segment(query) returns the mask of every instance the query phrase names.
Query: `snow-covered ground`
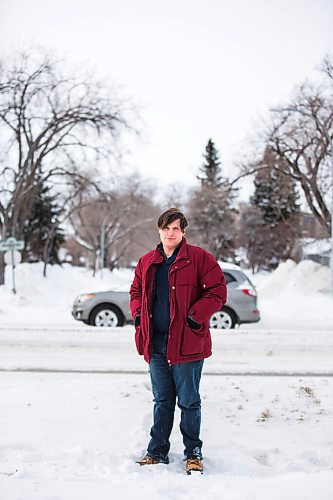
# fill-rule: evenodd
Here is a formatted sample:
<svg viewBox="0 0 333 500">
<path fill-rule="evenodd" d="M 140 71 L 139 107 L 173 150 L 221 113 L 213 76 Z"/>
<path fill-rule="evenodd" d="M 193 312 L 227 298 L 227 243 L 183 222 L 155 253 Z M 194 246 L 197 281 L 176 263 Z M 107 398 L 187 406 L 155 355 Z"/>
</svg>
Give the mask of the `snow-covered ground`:
<svg viewBox="0 0 333 500">
<path fill-rule="evenodd" d="M 143 455 L 149 438 L 152 410 L 152 406 L 148 375 L 119 374 L 115 375 L 28 373 L 2 373 L 1 377 L 0 446 L 0 497 L 5 500 L 56 500 L 157 499 L 186 499 L 190 498 L 240 500 L 331 500 L 333 489 L 332 450 L 332 378 L 318 377 L 203 376 L 201 390 L 203 405 L 202 435 L 204 447 L 206 474 L 199 477 L 184 476 L 181 438 L 177 424 L 179 420 L 178 411 L 171 441 L 170 466 L 161 465 L 141 469 L 134 461 Z"/>
<path fill-rule="evenodd" d="M 179 500 L 191 498 L 234 500 L 333 500 L 333 490 L 333 300 L 326 291 L 329 287 L 329 270 L 309 261 L 296 265 L 288 261 L 271 274 L 251 277 L 257 285 L 262 321 L 255 325 L 243 326 L 233 331 L 213 331 L 214 355 L 205 362 L 201 388 L 203 407 L 202 432 L 206 473 L 200 477 L 185 476 L 177 412 L 171 442 L 170 464 L 141 468 L 134 463 L 145 451 L 149 436 L 153 406 L 147 365 L 135 352 L 132 326 L 108 330 L 89 327 L 73 320 L 70 315 L 71 302 L 78 293 L 115 287 L 126 289 L 132 275 L 130 271 L 104 272 L 104 279 L 94 278 L 83 269 L 50 267 L 48 280 L 42 278 L 40 265 L 20 265 L 17 271 L 17 296 L 11 295 L 9 277 L 6 287 L 0 287 L 0 500 L 49 500 L 164 499 Z"/>
</svg>

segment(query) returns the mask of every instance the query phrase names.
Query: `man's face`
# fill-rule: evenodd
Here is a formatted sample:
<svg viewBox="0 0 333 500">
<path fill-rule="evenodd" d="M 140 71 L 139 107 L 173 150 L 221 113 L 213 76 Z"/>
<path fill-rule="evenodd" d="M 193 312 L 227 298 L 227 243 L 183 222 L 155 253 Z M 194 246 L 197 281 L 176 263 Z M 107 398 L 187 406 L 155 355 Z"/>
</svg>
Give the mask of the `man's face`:
<svg viewBox="0 0 333 500">
<path fill-rule="evenodd" d="M 179 218 L 162 229 L 161 227 L 159 230 L 160 238 L 165 252 L 171 252 L 179 245 L 182 240 L 184 233 L 180 226 L 180 219 Z"/>
</svg>

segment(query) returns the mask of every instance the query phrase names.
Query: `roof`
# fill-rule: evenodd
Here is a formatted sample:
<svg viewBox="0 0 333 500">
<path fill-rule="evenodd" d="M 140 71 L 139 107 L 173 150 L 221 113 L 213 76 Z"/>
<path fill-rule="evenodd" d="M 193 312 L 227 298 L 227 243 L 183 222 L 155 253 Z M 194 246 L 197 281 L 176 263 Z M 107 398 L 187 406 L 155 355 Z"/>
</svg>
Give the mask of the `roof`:
<svg viewBox="0 0 333 500">
<path fill-rule="evenodd" d="M 241 271 L 241 268 L 238 266 L 234 264 L 228 262 L 224 262 L 220 261 L 218 262 L 221 268 L 224 269 L 237 270 Z"/>
</svg>

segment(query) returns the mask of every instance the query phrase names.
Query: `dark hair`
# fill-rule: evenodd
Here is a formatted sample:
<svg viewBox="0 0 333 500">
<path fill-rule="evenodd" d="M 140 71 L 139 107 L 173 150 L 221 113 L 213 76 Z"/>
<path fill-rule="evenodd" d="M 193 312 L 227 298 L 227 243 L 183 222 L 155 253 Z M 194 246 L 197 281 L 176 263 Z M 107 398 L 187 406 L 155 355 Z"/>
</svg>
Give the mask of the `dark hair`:
<svg viewBox="0 0 333 500">
<path fill-rule="evenodd" d="M 176 220 L 180 219 L 180 227 L 183 232 L 188 225 L 188 223 L 184 215 L 178 208 L 172 207 L 167 210 L 161 214 L 158 220 L 157 224 L 159 229 L 163 229 L 170 224 Z"/>
</svg>

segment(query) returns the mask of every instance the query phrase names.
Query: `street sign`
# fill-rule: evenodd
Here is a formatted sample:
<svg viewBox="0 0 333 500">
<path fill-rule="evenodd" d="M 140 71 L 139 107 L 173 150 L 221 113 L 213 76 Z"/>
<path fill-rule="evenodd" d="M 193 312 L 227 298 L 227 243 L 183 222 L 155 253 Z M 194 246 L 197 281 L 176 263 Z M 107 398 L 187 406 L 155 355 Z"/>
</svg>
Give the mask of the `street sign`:
<svg viewBox="0 0 333 500">
<path fill-rule="evenodd" d="M 12 290 L 14 294 L 16 293 L 15 276 L 15 267 L 17 263 L 21 262 L 21 254 L 17 250 L 23 250 L 25 245 L 23 240 L 18 240 L 14 237 L 10 237 L 6 240 L 0 242 L 0 252 L 6 252 L 4 256 L 6 264 L 12 265 L 12 278 L 13 288 Z"/>
<path fill-rule="evenodd" d="M 19 250 L 23 250 L 25 245 L 23 240 L 17 240 L 13 237 L 10 237 L 6 239 L 8 240 L 2 241 L 0 243 L 0 251 L 6 252 L 7 251 Z"/>
<path fill-rule="evenodd" d="M 15 250 L 13 251 L 9 251 L 5 252 L 4 256 L 4 260 L 7 265 L 13 265 L 15 266 L 20 263 L 22 259 L 22 255 L 20 251 Z"/>
</svg>

